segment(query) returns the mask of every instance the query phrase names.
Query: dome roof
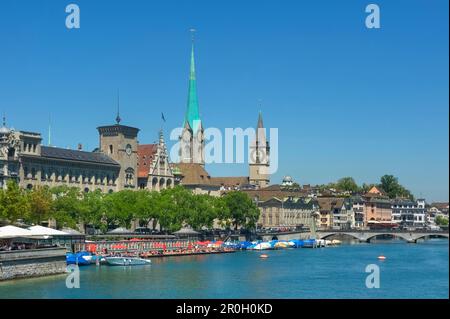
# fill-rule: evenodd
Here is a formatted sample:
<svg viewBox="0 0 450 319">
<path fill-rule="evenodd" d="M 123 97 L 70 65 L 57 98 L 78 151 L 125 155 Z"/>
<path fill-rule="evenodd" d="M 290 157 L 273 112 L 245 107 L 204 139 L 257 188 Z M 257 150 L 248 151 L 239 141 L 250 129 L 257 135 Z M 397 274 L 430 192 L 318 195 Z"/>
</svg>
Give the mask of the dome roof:
<svg viewBox="0 0 450 319">
<path fill-rule="evenodd" d="M 292 177 L 287 175 L 287 177 L 286 175 L 283 179 L 283 182 L 292 182 L 293 181 Z"/>
<path fill-rule="evenodd" d="M 10 129 L 5 126 L 2 126 L 0 129 L 0 134 L 6 134 L 10 133 Z"/>
</svg>

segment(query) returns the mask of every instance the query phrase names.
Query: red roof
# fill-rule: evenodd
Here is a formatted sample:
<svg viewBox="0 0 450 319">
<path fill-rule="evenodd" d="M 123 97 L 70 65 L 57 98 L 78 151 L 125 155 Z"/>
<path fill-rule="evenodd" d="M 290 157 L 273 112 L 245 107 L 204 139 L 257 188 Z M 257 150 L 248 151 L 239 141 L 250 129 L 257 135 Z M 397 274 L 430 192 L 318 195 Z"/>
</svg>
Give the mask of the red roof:
<svg viewBox="0 0 450 319">
<path fill-rule="evenodd" d="M 145 144 L 143 145 L 139 145 L 138 148 L 138 177 L 148 177 L 149 171 L 154 157 L 157 151 L 157 144 Z"/>
</svg>

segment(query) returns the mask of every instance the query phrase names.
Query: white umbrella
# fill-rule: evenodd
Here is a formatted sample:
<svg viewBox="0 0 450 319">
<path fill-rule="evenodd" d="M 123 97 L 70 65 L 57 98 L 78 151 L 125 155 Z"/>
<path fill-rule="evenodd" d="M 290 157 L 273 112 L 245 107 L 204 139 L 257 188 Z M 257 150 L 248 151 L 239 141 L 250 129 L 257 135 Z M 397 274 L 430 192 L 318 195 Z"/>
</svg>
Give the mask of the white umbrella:
<svg viewBox="0 0 450 319">
<path fill-rule="evenodd" d="M 54 229 L 46 227 L 40 226 L 41 225 L 37 225 L 28 228 L 32 233 L 33 236 L 45 236 L 64 235 L 69 235 L 68 233 Z"/>
<path fill-rule="evenodd" d="M 106 233 L 109 234 L 131 234 L 132 232 L 132 231 L 122 227 L 119 227 L 115 229 L 108 232 Z"/>
<path fill-rule="evenodd" d="M 31 231 L 27 229 L 20 228 L 15 226 L 7 225 L 9 226 L 0 227 L 0 238 L 8 238 L 27 237 L 32 237 L 33 235 Z"/>
</svg>

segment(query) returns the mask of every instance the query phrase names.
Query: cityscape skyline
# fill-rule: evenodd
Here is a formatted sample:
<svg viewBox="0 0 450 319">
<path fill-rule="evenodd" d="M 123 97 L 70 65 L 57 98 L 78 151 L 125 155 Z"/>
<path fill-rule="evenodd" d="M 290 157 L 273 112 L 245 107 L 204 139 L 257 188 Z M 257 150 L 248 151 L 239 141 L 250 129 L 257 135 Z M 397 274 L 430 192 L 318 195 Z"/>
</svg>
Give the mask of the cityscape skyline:
<svg viewBox="0 0 450 319">
<path fill-rule="evenodd" d="M 441 26 L 449 20 L 441 11 L 448 12 L 448 2 L 436 2 L 429 6 L 419 3 L 412 7 L 405 26 L 395 20 L 402 13 L 400 4 L 378 3 L 386 14 L 380 31 L 366 30 L 363 24 L 365 15 L 363 2 L 338 5 L 348 7 L 338 30 L 331 31 L 322 25 L 331 14 L 319 11 L 313 4 L 296 4 L 288 2 L 301 16 L 300 22 L 286 10 L 278 16 L 276 30 L 286 33 L 255 32 L 258 25 L 250 25 L 242 19 L 251 8 L 247 3 L 234 21 L 242 28 L 233 27 L 228 34 L 223 30 L 230 22 L 219 19 L 215 24 L 198 10 L 200 5 L 194 5 L 181 15 L 183 22 L 173 23 L 179 13 L 167 21 L 160 20 L 150 9 L 148 23 L 120 19 L 120 9 L 133 10 L 132 17 L 141 14 L 130 7 L 123 8 L 118 4 L 109 4 L 110 18 L 118 23 L 104 27 L 107 17 L 101 15 L 101 5 L 78 0 L 82 19 L 80 30 L 67 30 L 64 26 L 64 8 L 48 4 L 30 5 L 46 16 L 44 20 L 27 13 L 20 25 L 13 20 L 24 2 L 6 2 L 6 10 L 0 12 L 0 37 L 8 50 L 0 52 L 1 75 L 0 108 L 7 116 L 7 125 L 20 130 L 41 132 L 46 145 L 49 114 L 52 119 L 52 144 L 73 149 L 81 142 L 89 152 L 99 145 L 95 127 L 106 124 L 113 124 L 117 109 L 116 92 L 120 88 L 122 124 L 141 128 L 139 142 L 146 143 L 156 142 L 163 112 L 167 121 L 163 124 L 167 138 L 171 129 L 182 126 L 188 87 L 190 42 L 189 27 L 196 27 L 196 65 L 200 111 L 204 127 L 255 127 L 258 111 L 262 111 L 266 127 L 277 127 L 279 131 L 279 170 L 271 179 L 272 183 L 280 182 L 284 175 L 291 175 L 300 184 L 319 184 L 331 182 L 345 176 L 353 176 L 358 183 L 376 183 L 383 174 L 393 174 L 418 197 L 423 197 L 430 201 L 448 201 L 448 30 Z M 208 169 L 215 175 L 247 175 L 247 164 L 215 164 Z M 299 43 L 290 42 L 288 24 L 293 24 L 297 33 L 304 27 L 316 28 L 301 32 Z M 277 5 L 262 1 L 260 14 L 268 15 Z M 441 17 L 430 21 L 427 26 L 420 25 L 420 15 Z M 160 10 L 173 10 L 170 3 L 153 5 Z M 6 33 L 4 25 L 18 24 L 14 33 Z M 242 46 L 242 51 L 230 50 L 230 46 Z M 319 14 L 327 16 L 314 23 Z M 148 9 L 152 6 L 142 2 L 141 6 Z M 304 8 L 314 15 L 308 18 Z M 384 63 L 377 63 L 377 57 L 382 57 Z M 196 12 L 195 17 L 188 17 L 188 13 Z M 278 45 L 281 50 L 276 50 L 271 44 Z M 346 42 L 349 30 L 351 40 Z"/>
</svg>

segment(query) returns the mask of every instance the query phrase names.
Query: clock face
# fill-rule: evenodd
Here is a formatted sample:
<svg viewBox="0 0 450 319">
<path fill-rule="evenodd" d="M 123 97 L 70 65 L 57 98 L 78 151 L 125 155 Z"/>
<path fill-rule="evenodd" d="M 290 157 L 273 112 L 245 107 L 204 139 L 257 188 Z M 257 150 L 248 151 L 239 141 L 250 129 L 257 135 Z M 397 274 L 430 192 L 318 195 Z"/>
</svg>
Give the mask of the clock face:
<svg viewBox="0 0 450 319">
<path fill-rule="evenodd" d="M 132 151 L 132 148 L 130 144 L 127 144 L 126 148 L 125 150 L 127 155 L 131 155 Z"/>
</svg>

